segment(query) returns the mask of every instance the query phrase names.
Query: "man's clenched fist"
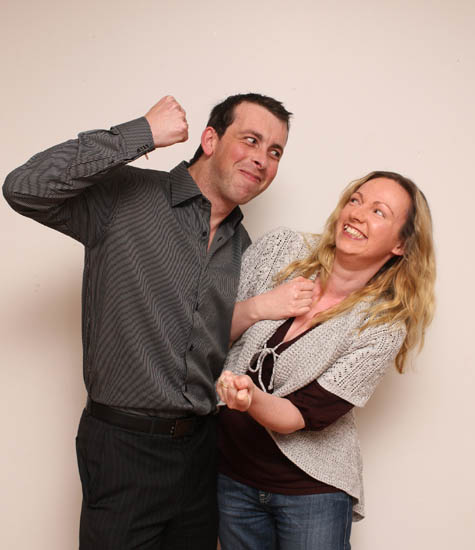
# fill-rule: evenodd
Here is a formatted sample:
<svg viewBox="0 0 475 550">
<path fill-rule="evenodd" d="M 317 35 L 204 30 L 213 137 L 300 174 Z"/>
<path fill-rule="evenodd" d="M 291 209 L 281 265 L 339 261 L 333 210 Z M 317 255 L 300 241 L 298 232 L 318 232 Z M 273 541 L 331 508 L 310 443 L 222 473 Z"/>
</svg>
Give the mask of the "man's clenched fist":
<svg viewBox="0 0 475 550">
<path fill-rule="evenodd" d="M 186 113 L 177 101 L 171 96 L 166 96 L 161 99 L 149 110 L 145 116 L 151 128 L 155 147 L 165 147 L 177 143 L 186 141 L 188 138 L 188 124 L 186 120 Z"/>
</svg>

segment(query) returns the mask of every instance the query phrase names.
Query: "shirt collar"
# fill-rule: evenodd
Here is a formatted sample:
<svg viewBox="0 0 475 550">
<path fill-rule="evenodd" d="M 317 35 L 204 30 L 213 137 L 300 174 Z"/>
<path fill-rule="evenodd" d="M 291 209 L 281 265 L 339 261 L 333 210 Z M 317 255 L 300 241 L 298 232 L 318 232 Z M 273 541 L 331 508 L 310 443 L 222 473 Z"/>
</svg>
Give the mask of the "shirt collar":
<svg viewBox="0 0 475 550">
<path fill-rule="evenodd" d="M 170 192 L 171 194 L 171 200 L 172 208 L 188 200 L 202 195 L 199 188 L 189 173 L 188 168 L 188 162 L 183 161 L 170 172 L 171 188 Z"/>
<path fill-rule="evenodd" d="M 199 188 L 190 174 L 188 170 L 189 164 L 185 161 L 183 161 L 170 171 L 170 175 L 171 187 L 170 185 L 171 202 L 172 208 L 188 200 L 203 196 L 207 200 L 202 194 Z M 243 218 L 243 214 L 239 206 L 236 206 L 225 219 L 220 225 L 229 224 L 234 228 L 236 228 Z"/>
</svg>

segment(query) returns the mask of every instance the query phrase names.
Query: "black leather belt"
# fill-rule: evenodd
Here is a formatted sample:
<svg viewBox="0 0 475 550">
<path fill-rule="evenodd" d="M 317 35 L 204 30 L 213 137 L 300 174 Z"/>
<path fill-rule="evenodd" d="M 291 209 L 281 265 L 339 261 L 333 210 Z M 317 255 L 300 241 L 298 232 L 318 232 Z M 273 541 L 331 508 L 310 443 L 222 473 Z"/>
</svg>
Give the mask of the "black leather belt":
<svg viewBox="0 0 475 550">
<path fill-rule="evenodd" d="M 167 435 L 177 438 L 192 434 L 203 422 L 206 416 L 199 416 L 171 419 L 149 416 L 138 416 L 126 413 L 110 407 L 106 405 L 95 402 L 89 399 L 86 408 L 89 414 L 95 418 L 122 428 L 154 435 L 158 434 Z"/>
</svg>

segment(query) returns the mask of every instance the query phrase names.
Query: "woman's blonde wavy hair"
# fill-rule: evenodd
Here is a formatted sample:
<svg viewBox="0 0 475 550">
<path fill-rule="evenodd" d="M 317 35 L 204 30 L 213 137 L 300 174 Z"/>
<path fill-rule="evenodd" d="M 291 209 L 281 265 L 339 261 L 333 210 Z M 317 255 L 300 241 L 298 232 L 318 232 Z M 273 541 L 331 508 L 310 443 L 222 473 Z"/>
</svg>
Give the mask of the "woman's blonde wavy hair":
<svg viewBox="0 0 475 550">
<path fill-rule="evenodd" d="M 436 269 L 432 233 L 432 220 L 427 200 L 414 182 L 394 172 L 374 171 L 362 178 L 350 183 L 343 192 L 337 206 L 328 219 L 316 246 L 305 259 L 293 262 L 278 274 L 276 278 L 277 283 L 297 276 L 310 277 L 317 272 L 323 291 L 325 288 L 334 263 L 335 247 L 336 223 L 343 208 L 348 202 L 352 194 L 367 181 L 377 178 L 386 178 L 396 182 L 407 191 L 411 199 L 411 204 L 406 221 L 399 234 L 404 241 L 404 255 L 392 257 L 368 282 L 362 289 L 354 292 L 337 305 L 317 315 L 314 321 L 321 323 L 352 308 L 363 299 L 374 297 L 369 303 L 366 322 L 361 328 L 387 323 L 403 322 L 408 332 L 395 361 L 397 370 L 403 372 L 408 352 L 419 343 L 419 350 L 423 347 L 425 331 L 432 320 L 435 306 L 434 289 Z"/>
</svg>

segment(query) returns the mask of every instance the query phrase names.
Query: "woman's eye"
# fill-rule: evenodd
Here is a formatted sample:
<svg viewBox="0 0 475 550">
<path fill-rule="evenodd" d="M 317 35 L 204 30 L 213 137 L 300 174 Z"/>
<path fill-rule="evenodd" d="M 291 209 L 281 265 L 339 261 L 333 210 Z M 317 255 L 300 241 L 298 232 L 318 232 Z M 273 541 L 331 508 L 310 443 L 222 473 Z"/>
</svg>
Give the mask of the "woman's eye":
<svg viewBox="0 0 475 550">
<path fill-rule="evenodd" d="M 358 199 L 356 197 L 352 197 L 349 199 L 349 203 L 353 204 L 357 204 L 358 203 Z"/>
<path fill-rule="evenodd" d="M 375 209 L 374 212 L 379 216 L 384 217 L 384 215 L 383 211 L 379 209 Z"/>
</svg>

